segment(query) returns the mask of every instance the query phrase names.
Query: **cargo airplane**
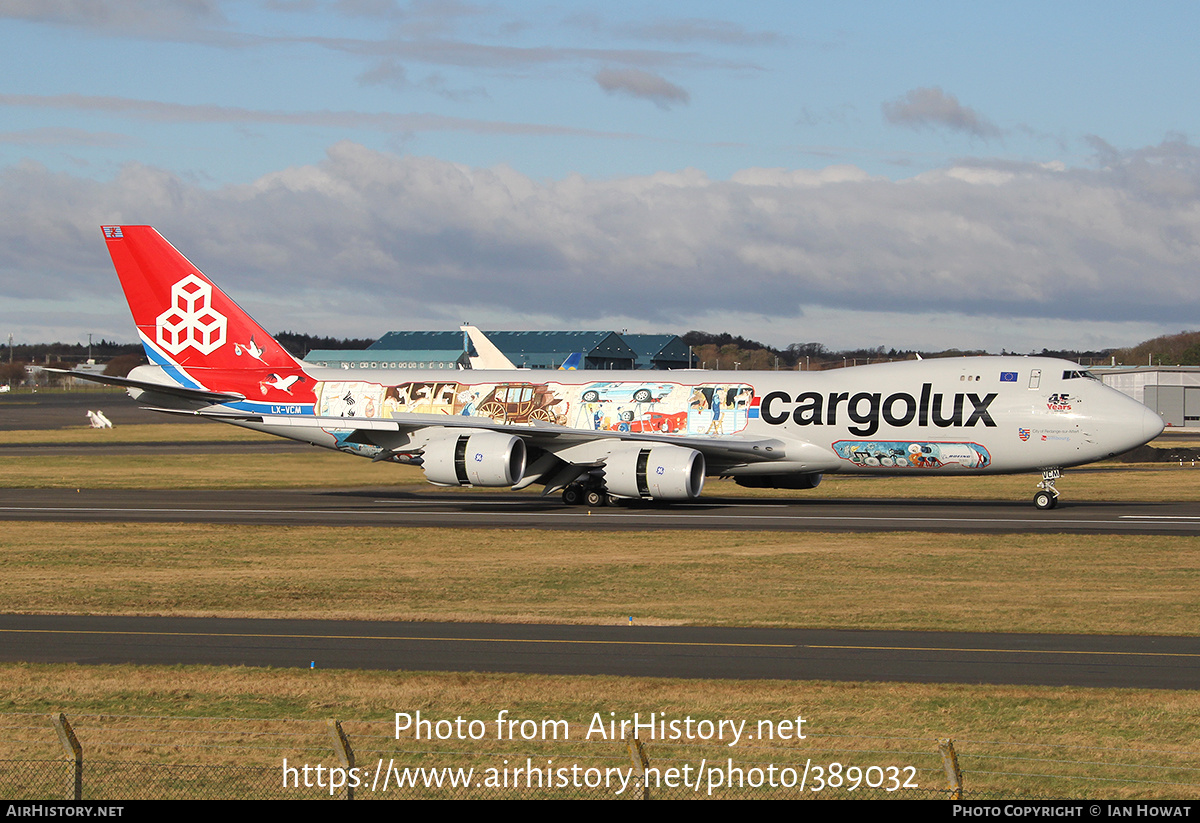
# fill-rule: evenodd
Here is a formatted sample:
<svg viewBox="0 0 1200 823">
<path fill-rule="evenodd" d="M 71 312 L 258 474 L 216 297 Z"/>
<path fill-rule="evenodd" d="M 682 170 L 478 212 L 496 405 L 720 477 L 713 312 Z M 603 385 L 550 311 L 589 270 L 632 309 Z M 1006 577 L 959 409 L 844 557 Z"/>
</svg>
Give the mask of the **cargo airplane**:
<svg viewBox="0 0 1200 823">
<path fill-rule="evenodd" d="M 317 367 L 296 359 L 150 226 L 104 226 L 104 236 L 151 365 L 138 366 L 126 378 L 76 375 L 126 387 L 133 397 L 156 411 L 196 415 L 372 459 L 419 465 L 429 481 L 437 485 L 523 488 L 538 483 L 570 505 L 597 506 L 631 500 L 685 501 L 699 496 L 706 476 L 724 476 L 753 488 L 813 489 L 826 473 L 898 475 L 966 475 L 1042 472 L 1033 501 L 1039 509 L 1053 509 L 1059 501 L 1055 483 L 1063 469 L 1121 454 L 1158 436 L 1165 424 L 1150 409 L 1103 384 L 1078 364 L 1058 359 L 1007 356 L 916 360 L 820 372 L 511 370 L 343 368 Z"/>
</svg>

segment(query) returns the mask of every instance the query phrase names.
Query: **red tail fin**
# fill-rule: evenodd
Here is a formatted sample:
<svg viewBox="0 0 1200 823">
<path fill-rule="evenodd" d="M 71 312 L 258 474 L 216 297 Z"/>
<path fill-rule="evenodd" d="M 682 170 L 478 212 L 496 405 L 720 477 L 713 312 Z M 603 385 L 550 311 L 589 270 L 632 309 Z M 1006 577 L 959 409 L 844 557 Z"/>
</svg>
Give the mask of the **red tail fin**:
<svg viewBox="0 0 1200 823">
<path fill-rule="evenodd" d="M 104 236 L 148 357 L 185 384 L 190 380 L 210 389 L 237 390 L 249 397 L 259 396 L 271 402 L 296 397 L 296 392 L 306 380 L 298 362 L 246 313 L 150 226 L 103 226 Z"/>
</svg>

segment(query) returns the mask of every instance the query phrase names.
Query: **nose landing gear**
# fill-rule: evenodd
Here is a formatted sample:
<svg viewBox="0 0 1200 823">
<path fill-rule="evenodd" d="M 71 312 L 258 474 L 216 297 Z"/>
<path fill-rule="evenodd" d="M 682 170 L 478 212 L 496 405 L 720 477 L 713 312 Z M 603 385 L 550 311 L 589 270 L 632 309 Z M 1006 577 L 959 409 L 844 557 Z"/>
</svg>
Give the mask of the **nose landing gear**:
<svg viewBox="0 0 1200 823">
<path fill-rule="evenodd" d="M 1038 490 L 1034 496 L 1034 506 L 1040 510 L 1047 510 L 1055 508 L 1058 504 L 1059 494 L 1055 487 L 1055 483 L 1061 476 L 1061 469 L 1057 468 L 1043 469 L 1043 479 L 1038 484 Z"/>
</svg>

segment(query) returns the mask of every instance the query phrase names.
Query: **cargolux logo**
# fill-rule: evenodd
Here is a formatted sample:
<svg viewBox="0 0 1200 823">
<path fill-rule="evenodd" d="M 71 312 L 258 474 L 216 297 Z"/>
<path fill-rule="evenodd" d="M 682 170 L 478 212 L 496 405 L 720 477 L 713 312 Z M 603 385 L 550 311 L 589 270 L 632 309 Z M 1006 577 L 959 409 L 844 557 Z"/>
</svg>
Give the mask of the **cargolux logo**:
<svg viewBox="0 0 1200 823">
<path fill-rule="evenodd" d="M 190 346 L 205 355 L 210 354 L 226 342 L 227 317 L 211 308 L 212 289 L 210 285 L 194 275 L 189 275 L 173 285 L 171 290 L 172 306 L 156 318 L 157 343 L 170 354 L 177 355 Z"/>
</svg>

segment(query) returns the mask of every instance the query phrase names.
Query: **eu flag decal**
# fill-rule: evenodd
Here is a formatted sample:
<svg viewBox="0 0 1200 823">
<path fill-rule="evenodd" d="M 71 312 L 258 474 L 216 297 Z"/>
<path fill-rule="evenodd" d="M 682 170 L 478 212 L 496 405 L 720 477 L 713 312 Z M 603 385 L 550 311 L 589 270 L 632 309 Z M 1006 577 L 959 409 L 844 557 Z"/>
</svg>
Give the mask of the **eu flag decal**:
<svg viewBox="0 0 1200 823">
<path fill-rule="evenodd" d="M 1017 372 L 1000 372 L 1000 382 L 1015 383 L 1017 382 Z"/>
</svg>

